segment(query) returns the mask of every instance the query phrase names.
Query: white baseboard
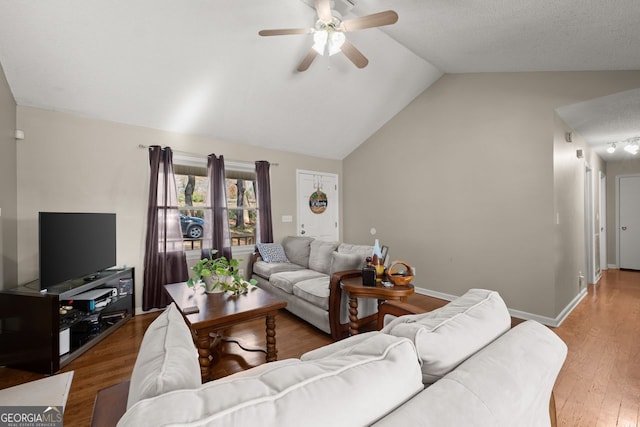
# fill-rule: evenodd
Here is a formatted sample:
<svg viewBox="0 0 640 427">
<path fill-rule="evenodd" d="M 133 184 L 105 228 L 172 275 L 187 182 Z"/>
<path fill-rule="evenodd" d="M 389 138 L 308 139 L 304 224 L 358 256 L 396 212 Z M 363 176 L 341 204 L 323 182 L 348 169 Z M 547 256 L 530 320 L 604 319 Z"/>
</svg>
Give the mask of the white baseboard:
<svg viewBox="0 0 640 427">
<path fill-rule="evenodd" d="M 508 309 L 511 316 L 519 319 L 528 320 L 534 320 L 547 326 L 556 327 L 560 326 L 565 319 L 582 300 L 588 293 L 585 287 L 562 311 L 559 315 L 554 318 L 534 314 L 518 310 Z M 455 300 L 458 296 L 453 295 L 416 287 L 415 292 L 419 294 L 449 301 Z"/>
<path fill-rule="evenodd" d="M 448 301 L 451 301 L 457 298 L 458 298 L 458 296 L 449 294 L 442 293 L 423 288 L 417 287 L 415 287 L 415 292 L 419 294 L 441 299 Z"/>
<path fill-rule="evenodd" d="M 618 266 L 615 264 L 608 264 L 608 269 L 618 269 Z"/>
</svg>

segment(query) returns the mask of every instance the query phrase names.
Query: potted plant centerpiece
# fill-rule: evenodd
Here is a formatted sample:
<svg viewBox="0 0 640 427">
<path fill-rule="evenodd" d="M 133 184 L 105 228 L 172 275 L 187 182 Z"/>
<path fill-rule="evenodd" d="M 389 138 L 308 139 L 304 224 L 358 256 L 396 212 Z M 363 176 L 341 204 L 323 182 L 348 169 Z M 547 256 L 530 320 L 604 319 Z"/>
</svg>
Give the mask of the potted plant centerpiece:
<svg viewBox="0 0 640 427">
<path fill-rule="evenodd" d="M 205 292 L 210 293 L 230 292 L 235 295 L 243 294 L 247 292 L 250 286 L 254 286 L 257 282 L 254 278 L 249 281 L 244 280 L 240 275 L 238 267 L 241 260 L 232 258 L 229 261 L 226 257 L 212 258 L 218 251 L 211 250 L 212 257 L 210 258 L 201 259 L 197 264 L 192 267 L 194 273 L 192 277 L 187 280 L 187 286 L 195 288 L 199 283 L 204 283 Z"/>
</svg>

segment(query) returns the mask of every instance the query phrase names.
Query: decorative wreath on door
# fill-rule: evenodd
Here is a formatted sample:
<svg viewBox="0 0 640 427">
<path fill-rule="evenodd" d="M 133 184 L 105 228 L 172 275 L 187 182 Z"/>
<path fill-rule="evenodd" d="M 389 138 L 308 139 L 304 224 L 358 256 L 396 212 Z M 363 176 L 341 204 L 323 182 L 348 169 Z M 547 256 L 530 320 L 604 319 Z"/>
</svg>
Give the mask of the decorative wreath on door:
<svg viewBox="0 0 640 427">
<path fill-rule="evenodd" d="M 309 200 L 309 206 L 311 211 L 316 214 L 322 214 L 327 208 L 328 202 L 327 195 L 318 188 L 315 192 L 310 195 Z"/>
</svg>

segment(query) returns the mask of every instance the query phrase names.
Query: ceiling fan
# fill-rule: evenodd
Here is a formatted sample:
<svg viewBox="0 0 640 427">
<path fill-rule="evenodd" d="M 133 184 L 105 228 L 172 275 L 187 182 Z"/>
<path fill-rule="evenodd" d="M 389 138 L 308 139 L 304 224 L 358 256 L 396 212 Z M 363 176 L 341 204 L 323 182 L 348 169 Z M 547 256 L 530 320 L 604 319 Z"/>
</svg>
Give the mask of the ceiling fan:
<svg viewBox="0 0 640 427">
<path fill-rule="evenodd" d="M 367 66 L 368 60 L 358 49 L 346 40 L 345 33 L 347 32 L 393 24 L 397 22 L 398 16 L 395 11 L 390 10 L 353 19 L 341 20 L 331 12 L 330 0 L 315 0 L 314 3 L 318 18 L 313 28 L 281 29 L 263 30 L 259 31 L 259 36 L 268 36 L 302 34 L 313 34 L 314 44 L 297 69 L 300 72 L 307 70 L 317 55 L 322 55 L 326 52 L 331 55 L 341 52 L 358 68 L 363 68 Z"/>
</svg>

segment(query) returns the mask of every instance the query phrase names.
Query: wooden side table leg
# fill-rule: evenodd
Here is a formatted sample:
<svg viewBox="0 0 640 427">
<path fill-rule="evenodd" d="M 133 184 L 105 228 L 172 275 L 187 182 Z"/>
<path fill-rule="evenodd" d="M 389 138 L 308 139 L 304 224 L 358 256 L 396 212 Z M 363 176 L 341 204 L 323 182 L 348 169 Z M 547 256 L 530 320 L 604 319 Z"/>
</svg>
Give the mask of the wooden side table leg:
<svg viewBox="0 0 640 427">
<path fill-rule="evenodd" d="M 271 362 L 277 360 L 276 338 L 275 323 L 275 313 L 273 314 L 267 314 L 266 317 L 266 362 Z"/>
<path fill-rule="evenodd" d="M 211 363 L 210 359 L 211 353 L 211 345 L 212 343 L 208 333 L 203 333 L 196 336 L 196 346 L 198 351 L 200 368 L 201 368 L 201 375 L 203 383 L 210 380 L 210 367 Z"/>
<path fill-rule="evenodd" d="M 356 335 L 359 333 L 358 328 L 358 302 L 357 298 L 350 295 L 349 300 L 349 321 L 350 319 L 349 327 L 349 331 L 350 335 Z"/>
</svg>

